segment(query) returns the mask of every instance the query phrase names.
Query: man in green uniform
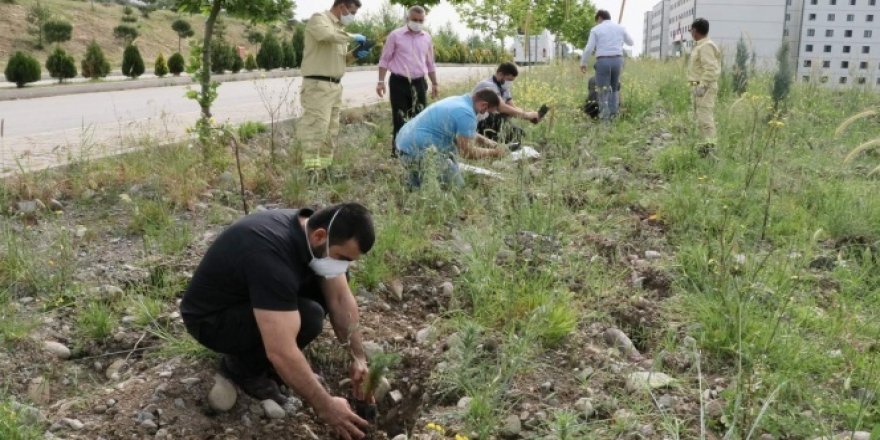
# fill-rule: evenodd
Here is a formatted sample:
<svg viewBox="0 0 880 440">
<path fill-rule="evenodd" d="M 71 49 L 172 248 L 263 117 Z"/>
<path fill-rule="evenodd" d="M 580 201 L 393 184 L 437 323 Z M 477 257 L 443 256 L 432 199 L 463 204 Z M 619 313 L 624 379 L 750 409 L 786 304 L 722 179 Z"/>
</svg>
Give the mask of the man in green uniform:
<svg viewBox="0 0 880 440">
<path fill-rule="evenodd" d="M 326 168 L 332 163 L 335 145 L 335 139 L 340 129 L 339 116 L 342 100 L 342 88 L 340 81 L 345 72 L 346 64 L 352 58 L 362 59 L 370 53 L 364 35 L 346 33 L 343 28 L 353 21 L 356 13 L 361 6 L 360 0 L 336 0 L 329 11 L 314 14 L 310 19 L 305 29 L 303 58 L 301 68 L 303 79 L 300 95 L 303 113 L 297 125 L 297 134 L 302 146 L 303 163 L 306 170 L 318 170 Z M 351 40 L 358 44 L 353 53 L 349 55 L 348 46 Z"/>
</svg>

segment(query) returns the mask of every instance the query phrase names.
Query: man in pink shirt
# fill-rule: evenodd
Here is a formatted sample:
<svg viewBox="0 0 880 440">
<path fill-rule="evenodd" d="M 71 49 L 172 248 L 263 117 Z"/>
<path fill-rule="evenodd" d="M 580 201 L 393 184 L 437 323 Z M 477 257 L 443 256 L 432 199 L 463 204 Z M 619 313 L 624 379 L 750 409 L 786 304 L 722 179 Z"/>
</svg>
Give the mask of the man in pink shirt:
<svg viewBox="0 0 880 440">
<path fill-rule="evenodd" d="M 397 155 L 394 144 L 397 134 L 406 121 L 418 114 L 426 105 L 427 83 L 425 79 L 426 74 L 431 80 L 432 84 L 431 96 L 436 99 L 439 92 L 435 69 L 433 44 L 430 35 L 423 30 L 426 13 L 422 6 L 412 6 L 408 11 L 408 19 L 406 25 L 391 32 L 386 38 L 379 64 L 379 79 L 376 89 L 378 96 L 383 97 L 386 91 L 385 82 L 386 72 L 391 71 L 389 83 L 393 122 L 392 157 Z"/>
</svg>

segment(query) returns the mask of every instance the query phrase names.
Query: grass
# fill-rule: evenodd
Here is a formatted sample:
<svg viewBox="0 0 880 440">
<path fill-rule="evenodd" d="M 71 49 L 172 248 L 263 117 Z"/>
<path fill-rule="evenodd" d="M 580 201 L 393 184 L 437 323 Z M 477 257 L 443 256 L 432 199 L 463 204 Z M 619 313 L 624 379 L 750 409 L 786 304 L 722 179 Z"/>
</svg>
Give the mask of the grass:
<svg viewBox="0 0 880 440">
<path fill-rule="evenodd" d="M 4 398 L 0 402 L 0 438 L 11 440 L 34 440 L 43 438 L 42 431 L 37 423 L 30 419 L 11 401 Z M 0 397 L 4 394 L 0 392 Z"/>
<path fill-rule="evenodd" d="M 449 193 L 430 179 L 419 193 L 402 189 L 398 164 L 387 159 L 387 115 L 356 114 L 343 130 L 336 166 L 329 177 L 314 181 L 298 172 L 294 146 L 271 162 L 267 136 L 249 124 L 242 166 L 249 205 L 277 203 L 297 206 L 358 200 L 373 209 L 379 237 L 373 251 L 353 268 L 352 287 L 377 293 L 396 280 L 453 280 L 455 294 L 439 309 L 438 338 L 448 344 L 432 376 L 431 390 L 446 406 L 470 396 L 471 405 L 452 414 L 436 412 L 450 431 L 497 437 L 499 428 L 547 373 L 573 386 L 550 413 L 539 431 L 553 438 L 617 438 L 648 424 L 671 438 L 701 438 L 703 429 L 728 438 L 810 438 L 851 430 L 880 431 L 880 407 L 865 396 L 878 392 L 878 309 L 880 305 L 880 201 L 877 197 L 876 156 L 866 143 L 876 137 L 876 121 L 863 114 L 880 103 L 879 95 L 796 84 L 783 114 L 770 114 L 770 76 L 757 76 L 743 98 L 722 92 L 716 114 L 720 136 L 714 157 L 700 158 L 682 63 L 629 62 L 623 78 L 625 113 L 610 127 L 587 122 L 578 111 L 585 80 L 571 64 L 524 70 L 515 86 L 518 104 L 531 109 L 548 102 L 554 109 L 544 123 L 528 127 L 528 142 L 544 152 L 541 161 L 528 164 L 482 163 L 503 172 L 505 180 L 486 180 L 468 175 L 463 189 Z M 122 234 L 143 239 L 143 255 L 158 258 L 168 267 L 192 267 L 204 245 L 194 238 L 205 225 L 228 225 L 241 205 L 230 149 L 219 145 L 207 161 L 198 149 L 177 145 L 78 165 L 67 170 L 13 178 L 1 193 L 8 203 L 52 191 L 76 200 L 89 188 L 125 215 L 103 217 Z M 160 356 L 211 357 L 178 326 L 164 321 L 183 285 L 158 268 L 151 282 L 132 288 L 124 304 L 84 307 L 78 325 L 97 339 L 109 317 L 123 312 L 135 316 L 135 324 L 161 342 Z M 46 253 L 65 242 L 62 234 L 41 248 L 17 219 L 8 219 L 0 275 L 3 286 L 32 291 L 47 289 L 67 299 L 78 291 L 72 281 L 73 253 L 48 277 L 36 268 Z M 691 409 L 659 409 L 654 396 L 625 394 L 614 354 L 586 350 L 604 327 L 623 328 L 658 370 L 676 377 L 680 387 L 670 392 Z M 669 286 L 638 288 L 632 281 L 643 263 L 672 280 Z M 589 391 L 600 414 L 588 420 L 572 412 L 572 395 Z M 578 380 L 562 369 L 570 357 L 595 372 Z M 717 377 L 726 384 L 717 399 L 702 399 L 702 392 Z M 27 328 L 3 322 L 0 333 L 10 340 L 23 337 Z M 0 299 L 0 313 L 17 316 L 8 294 Z M 136 183 L 142 188 L 129 205 L 117 202 Z M 643 262 L 646 249 L 660 251 L 662 260 Z M 612 420 L 617 408 L 632 411 L 632 419 Z M 281 145 L 293 145 L 295 137 L 285 131 Z M 40 218 L 53 226 L 64 219 Z M 721 414 L 705 412 L 711 403 Z"/>
</svg>

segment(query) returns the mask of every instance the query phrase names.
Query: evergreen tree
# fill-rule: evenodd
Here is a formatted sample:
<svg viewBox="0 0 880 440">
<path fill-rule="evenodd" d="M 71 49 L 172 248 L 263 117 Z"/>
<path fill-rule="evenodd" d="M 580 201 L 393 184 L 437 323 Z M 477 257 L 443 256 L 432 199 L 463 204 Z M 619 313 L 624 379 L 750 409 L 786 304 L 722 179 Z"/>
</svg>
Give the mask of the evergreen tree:
<svg viewBox="0 0 880 440">
<path fill-rule="evenodd" d="M 733 89 L 737 96 L 741 95 L 748 89 L 748 65 L 747 65 L 749 58 L 748 48 L 743 38 L 741 37 L 738 43 L 735 58 L 735 63 L 733 71 Z"/>
<path fill-rule="evenodd" d="M 145 72 L 145 65 L 137 46 L 133 45 L 128 45 L 123 53 L 122 72 L 125 76 L 132 78 L 137 78 Z"/>
<path fill-rule="evenodd" d="M 169 70 L 168 66 L 161 52 L 157 57 L 157 58 L 154 64 L 154 74 L 159 77 L 163 77 L 168 74 Z"/>
<path fill-rule="evenodd" d="M 46 67 L 52 77 L 58 79 L 60 84 L 65 79 L 69 79 L 77 76 L 77 71 L 75 61 L 72 55 L 67 54 L 61 47 L 56 47 L 55 49 L 46 60 Z"/>
<path fill-rule="evenodd" d="M 256 58 L 257 63 L 260 68 L 270 71 L 281 66 L 283 61 L 283 52 L 282 48 L 274 34 L 270 32 L 265 37 Z"/>
<path fill-rule="evenodd" d="M 54 19 L 56 20 L 48 20 L 43 26 L 43 33 L 45 41 L 49 43 L 60 43 L 68 41 L 71 39 L 72 30 L 72 26 L 68 21 Z"/>
<path fill-rule="evenodd" d="M 22 88 L 28 83 L 34 82 L 39 80 L 41 76 L 41 68 L 39 63 L 36 59 L 29 55 L 18 50 L 10 59 L 7 65 L 4 73 L 7 81 L 15 83 L 18 88 Z"/>
<path fill-rule="evenodd" d="M 168 63 L 169 72 L 175 76 L 179 76 L 183 72 L 185 71 L 185 61 L 183 56 L 179 52 L 174 54 L 169 58 Z"/>
<path fill-rule="evenodd" d="M 774 110 L 779 112 L 787 99 L 789 94 L 793 77 L 793 73 L 789 55 L 789 44 L 784 41 L 777 53 L 777 71 L 774 76 L 771 92 L 774 104 Z"/>
<path fill-rule="evenodd" d="M 255 70 L 259 67 L 258 66 L 255 59 L 253 54 L 248 54 L 248 55 L 244 63 L 244 68 L 249 72 Z"/>
<path fill-rule="evenodd" d="M 86 54 L 81 63 L 82 76 L 94 79 L 106 77 L 109 73 L 111 69 L 109 62 L 107 61 L 101 48 L 95 41 L 92 41 L 87 49 Z"/>
<path fill-rule="evenodd" d="M 176 19 L 172 24 L 172 28 L 178 36 L 178 52 L 181 52 L 181 44 L 182 40 L 194 36 L 194 32 L 191 27 L 190 23 L 185 20 L 181 19 Z"/>
<path fill-rule="evenodd" d="M 34 5 L 29 8 L 26 16 L 26 20 L 28 24 L 28 33 L 37 36 L 38 40 L 36 46 L 39 50 L 43 48 L 43 26 L 51 17 L 51 13 L 48 7 L 43 6 L 40 0 L 37 0 Z"/>
<path fill-rule="evenodd" d="M 244 62 L 239 54 L 235 50 L 232 55 L 232 63 L 230 69 L 233 73 L 237 73 L 241 71 L 244 65 Z"/>
</svg>

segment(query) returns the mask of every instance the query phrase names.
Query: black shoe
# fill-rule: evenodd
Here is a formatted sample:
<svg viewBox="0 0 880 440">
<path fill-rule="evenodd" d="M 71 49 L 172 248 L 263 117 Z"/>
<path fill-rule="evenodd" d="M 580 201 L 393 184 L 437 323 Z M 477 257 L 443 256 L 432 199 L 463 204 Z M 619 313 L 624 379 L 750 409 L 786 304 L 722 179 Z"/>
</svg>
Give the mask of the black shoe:
<svg viewBox="0 0 880 440">
<path fill-rule="evenodd" d="M 701 158 L 706 158 L 713 155 L 715 148 L 715 143 L 704 143 L 698 147 L 698 153 Z"/>
<path fill-rule="evenodd" d="M 230 358 L 225 355 L 220 364 L 220 368 L 221 374 L 237 385 L 246 394 L 260 401 L 270 399 L 283 406 L 288 400 L 281 392 L 277 383 L 268 377 L 267 373 L 263 373 L 257 376 L 249 377 L 244 377 L 235 373 L 229 364 Z"/>
</svg>

